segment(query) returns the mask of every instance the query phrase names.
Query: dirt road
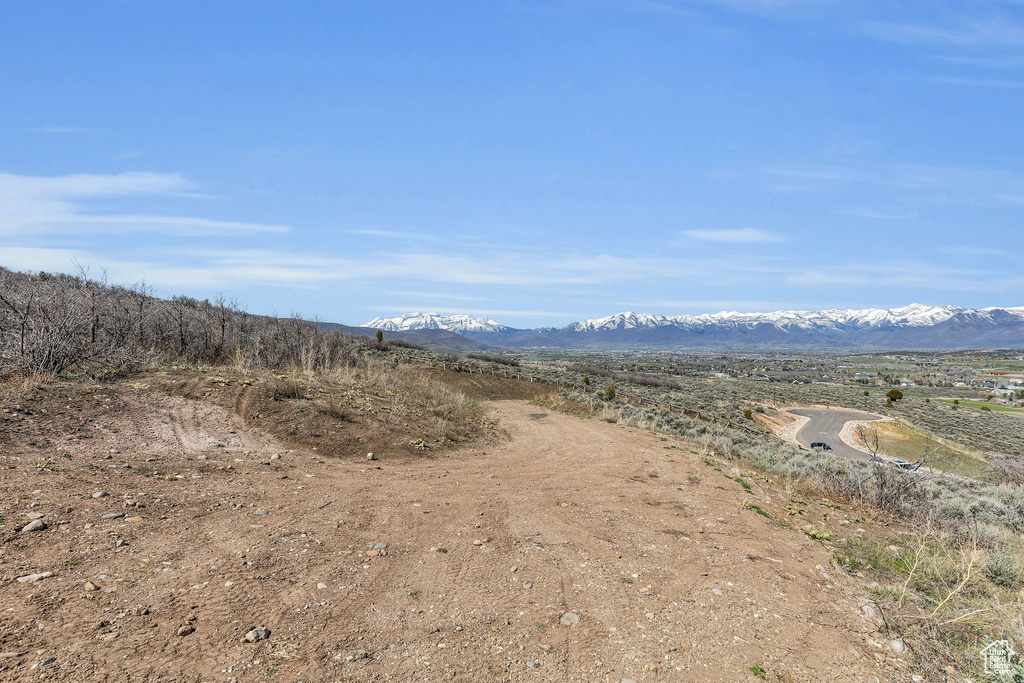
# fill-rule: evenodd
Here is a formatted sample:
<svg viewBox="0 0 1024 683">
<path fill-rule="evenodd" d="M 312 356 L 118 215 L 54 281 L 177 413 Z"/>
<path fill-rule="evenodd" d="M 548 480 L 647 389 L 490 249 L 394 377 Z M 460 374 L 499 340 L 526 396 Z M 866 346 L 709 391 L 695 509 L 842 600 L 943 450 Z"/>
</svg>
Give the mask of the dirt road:
<svg viewBox="0 0 1024 683">
<path fill-rule="evenodd" d="M 202 681 L 739 681 L 780 680 L 805 681 L 910 681 L 905 662 L 872 641 L 882 639 L 858 612 L 866 600 L 858 579 L 830 565 L 830 551 L 776 520 L 788 501 L 784 494 L 748 476 L 749 493 L 731 477 L 741 474 L 690 452 L 690 445 L 642 431 L 556 413 L 517 400 L 490 404 L 509 439 L 444 456 L 325 462 L 315 453 L 289 450 L 219 407 L 180 398 L 161 402 L 142 391 L 120 397 L 134 421 L 100 414 L 92 420 L 96 437 L 57 444 L 69 457 L 47 472 L 16 446 L 0 453 L 3 548 L 0 565 L 0 676 L 3 680 Z M 41 513 L 49 528 L 40 532 L 16 532 L 32 513 Z M 269 628 L 269 637 L 252 643 L 243 636 L 257 625 Z M 21 583 L 15 578 L 48 571 L 52 576 Z"/>
</svg>

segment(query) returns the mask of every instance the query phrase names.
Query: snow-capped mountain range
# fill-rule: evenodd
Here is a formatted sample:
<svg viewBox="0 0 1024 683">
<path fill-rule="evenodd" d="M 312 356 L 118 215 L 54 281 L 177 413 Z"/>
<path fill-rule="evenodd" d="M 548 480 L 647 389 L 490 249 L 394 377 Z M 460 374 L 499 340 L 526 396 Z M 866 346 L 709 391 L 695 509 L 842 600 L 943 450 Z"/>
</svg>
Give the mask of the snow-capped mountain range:
<svg viewBox="0 0 1024 683">
<path fill-rule="evenodd" d="M 407 331 L 423 329 L 438 329 L 447 330 L 459 333 L 468 332 L 489 332 L 510 330 L 511 328 L 502 325 L 488 318 L 476 318 L 464 314 L 448 315 L 414 312 L 391 318 L 375 318 L 362 326 L 385 331 Z"/>
<path fill-rule="evenodd" d="M 458 333 L 485 344 L 508 347 L 613 347 L 646 346 L 710 347 L 716 346 L 882 348 L 937 348 L 1024 347 L 1024 307 L 971 309 L 954 306 L 934 306 L 912 304 L 901 308 L 883 309 L 804 311 L 789 310 L 766 313 L 723 312 L 696 316 L 666 316 L 649 313 L 625 312 L 603 318 L 585 320 L 560 327 L 525 330 L 505 326 L 489 318 L 476 318 L 465 315 L 445 315 L 413 313 L 393 318 L 376 318 L 364 326 L 389 331 L 406 331 L 420 329 L 443 329 Z"/>
</svg>

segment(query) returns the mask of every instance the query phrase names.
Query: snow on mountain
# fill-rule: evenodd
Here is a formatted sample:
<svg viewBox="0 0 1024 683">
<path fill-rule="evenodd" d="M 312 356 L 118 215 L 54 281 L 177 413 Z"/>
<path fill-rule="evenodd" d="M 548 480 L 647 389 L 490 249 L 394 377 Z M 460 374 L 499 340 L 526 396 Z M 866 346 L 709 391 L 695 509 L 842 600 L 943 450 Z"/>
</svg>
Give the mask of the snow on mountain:
<svg viewBox="0 0 1024 683">
<path fill-rule="evenodd" d="M 779 327 L 794 327 L 804 329 L 842 329 L 881 326 L 903 326 L 916 327 L 933 325 L 946 321 L 959 313 L 969 310 L 953 306 L 930 306 L 919 304 L 913 304 L 901 308 L 883 309 L 805 311 L 786 310 L 764 313 L 742 313 L 730 311 L 694 316 L 665 316 L 648 313 L 626 312 L 603 318 L 586 320 L 571 324 L 559 329 L 577 331 L 591 331 L 665 326 L 670 325 L 683 328 L 703 327 L 709 325 L 754 325 L 767 323 Z"/>
<path fill-rule="evenodd" d="M 458 333 L 467 332 L 498 332 L 510 329 L 487 317 L 472 317 L 464 314 L 450 315 L 439 315 L 435 313 L 426 313 L 414 312 L 391 318 L 375 318 L 362 326 L 385 331 L 408 331 L 422 329 L 441 329 Z"/>
<path fill-rule="evenodd" d="M 391 318 L 377 318 L 364 325 L 369 328 L 404 332 L 422 329 L 441 329 L 463 334 L 480 342 L 500 346 L 553 346 L 635 344 L 698 346 L 741 344 L 753 345 L 848 344 L 852 346 L 902 345 L 907 347 L 948 348 L 984 345 L 1019 345 L 1024 343 L 1024 307 L 971 309 L 954 306 L 934 306 L 913 304 L 899 308 L 807 311 L 786 310 L 762 313 L 744 313 L 729 311 L 693 316 L 667 316 L 650 313 L 624 312 L 602 318 L 584 320 L 561 327 L 549 327 L 527 330 L 507 327 L 489 318 L 428 313 L 411 313 Z"/>
<path fill-rule="evenodd" d="M 561 329 L 581 332 L 618 329 L 632 329 L 672 324 L 672 319 L 660 315 L 645 313 L 624 312 L 603 318 L 576 322 L 562 328 Z"/>
</svg>

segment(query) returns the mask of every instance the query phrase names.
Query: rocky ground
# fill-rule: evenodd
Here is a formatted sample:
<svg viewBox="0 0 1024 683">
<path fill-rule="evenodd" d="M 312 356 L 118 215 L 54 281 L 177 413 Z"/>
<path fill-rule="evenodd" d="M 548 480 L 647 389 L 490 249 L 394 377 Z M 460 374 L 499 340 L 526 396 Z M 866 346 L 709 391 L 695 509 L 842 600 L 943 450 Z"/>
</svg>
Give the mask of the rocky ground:
<svg viewBox="0 0 1024 683">
<path fill-rule="evenodd" d="M 452 450 L 402 451 L 402 438 L 375 450 L 371 434 L 350 442 L 362 450 L 341 458 L 283 441 L 252 419 L 250 406 L 157 390 L 142 382 L 107 386 L 56 383 L 5 398 L 0 416 L 0 679 L 16 681 L 698 681 L 911 681 L 901 645 L 881 636 L 861 579 L 834 566 L 829 550 L 784 520 L 794 494 L 694 451 L 682 441 L 551 410 L 520 399 L 487 402 L 494 428 Z M 837 524 L 845 513 L 822 508 Z"/>
</svg>

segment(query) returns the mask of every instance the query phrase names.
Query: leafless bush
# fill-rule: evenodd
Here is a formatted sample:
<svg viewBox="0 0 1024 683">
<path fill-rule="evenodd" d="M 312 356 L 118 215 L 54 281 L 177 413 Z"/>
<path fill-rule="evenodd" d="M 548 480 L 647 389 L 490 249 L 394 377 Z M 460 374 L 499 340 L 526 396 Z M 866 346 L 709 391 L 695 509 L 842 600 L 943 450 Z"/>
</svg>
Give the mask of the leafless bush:
<svg viewBox="0 0 1024 683">
<path fill-rule="evenodd" d="M 476 353 L 466 353 L 467 358 L 471 358 L 487 362 L 514 367 L 520 366 L 520 362 L 515 359 Z"/>
<path fill-rule="evenodd" d="M 402 348 L 406 349 L 421 350 L 425 349 L 420 345 L 406 340 L 398 339 L 391 339 L 384 342 L 384 347 Z"/>
<path fill-rule="evenodd" d="M 336 402 L 332 396 L 328 393 L 327 400 L 316 403 L 315 408 L 318 413 L 336 420 L 341 421 L 348 419 L 347 415 L 340 404 Z"/>
<path fill-rule="evenodd" d="M 305 399 L 309 396 L 306 388 L 299 380 L 292 378 L 285 378 L 281 379 L 276 379 L 264 385 L 264 392 L 267 397 L 273 400 L 300 399 Z"/>
</svg>

